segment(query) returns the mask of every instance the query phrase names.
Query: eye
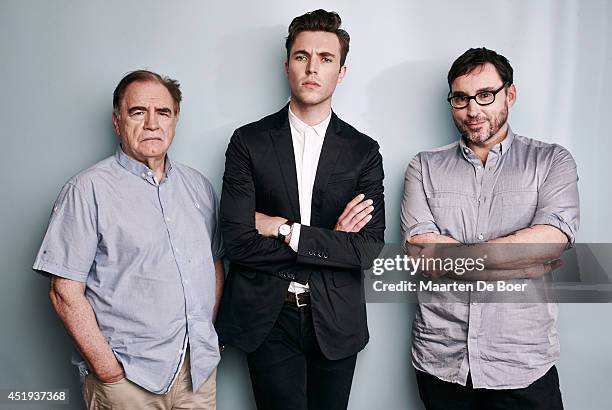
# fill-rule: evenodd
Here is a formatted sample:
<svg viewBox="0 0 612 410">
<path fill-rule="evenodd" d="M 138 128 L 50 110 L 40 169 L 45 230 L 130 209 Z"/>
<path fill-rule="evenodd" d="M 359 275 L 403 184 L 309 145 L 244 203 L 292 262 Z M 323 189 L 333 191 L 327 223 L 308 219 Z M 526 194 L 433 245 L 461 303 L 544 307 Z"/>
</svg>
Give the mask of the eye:
<svg viewBox="0 0 612 410">
<path fill-rule="evenodd" d="M 491 92 L 485 91 L 478 94 L 480 98 L 487 99 L 491 98 L 494 95 Z"/>
<path fill-rule="evenodd" d="M 302 55 L 297 55 L 296 57 L 295 55 L 295 60 L 298 61 L 306 61 L 306 56 Z"/>
<path fill-rule="evenodd" d="M 333 62 L 333 59 L 329 57 L 323 57 L 322 60 L 324 62 L 329 63 Z"/>
<path fill-rule="evenodd" d="M 132 117 L 138 118 L 142 117 L 145 113 L 144 111 L 140 110 L 136 111 L 134 111 L 129 115 Z"/>
</svg>

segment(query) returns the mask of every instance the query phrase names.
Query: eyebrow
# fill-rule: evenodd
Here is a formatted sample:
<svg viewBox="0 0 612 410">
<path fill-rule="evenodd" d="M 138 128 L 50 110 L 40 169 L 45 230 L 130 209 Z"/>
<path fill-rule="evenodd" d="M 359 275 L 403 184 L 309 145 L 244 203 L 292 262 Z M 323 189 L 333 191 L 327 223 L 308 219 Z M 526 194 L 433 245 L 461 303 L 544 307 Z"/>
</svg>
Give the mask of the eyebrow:
<svg viewBox="0 0 612 410">
<path fill-rule="evenodd" d="M 326 51 L 321 51 L 323 52 L 317 53 L 317 55 L 325 57 L 336 57 L 336 55 L 330 52 Z M 311 55 L 308 51 L 301 49 L 302 50 L 297 50 L 292 53 L 292 55 L 303 54 L 308 56 L 312 56 Z"/>
<path fill-rule="evenodd" d="M 133 106 L 135 107 L 130 107 L 128 110 L 128 114 L 133 114 L 134 112 L 141 111 L 147 111 L 147 108 L 143 106 Z M 156 108 L 155 111 L 159 113 L 168 113 L 172 114 L 173 113 L 172 109 L 171 109 L 167 107 L 164 107 L 160 108 Z"/>
<path fill-rule="evenodd" d="M 485 88 L 478 89 L 475 94 L 477 94 L 483 92 L 489 92 L 494 91 L 497 89 L 494 87 L 483 87 Z M 465 92 L 461 91 L 454 91 L 450 94 L 453 96 L 463 96 L 470 95 Z"/>
<path fill-rule="evenodd" d="M 133 106 L 135 107 L 130 107 L 128 110 L 128 114 L 132 114 L 137 111 L 146 111 L 146 107 L 142 106 Z"/>
</svg>

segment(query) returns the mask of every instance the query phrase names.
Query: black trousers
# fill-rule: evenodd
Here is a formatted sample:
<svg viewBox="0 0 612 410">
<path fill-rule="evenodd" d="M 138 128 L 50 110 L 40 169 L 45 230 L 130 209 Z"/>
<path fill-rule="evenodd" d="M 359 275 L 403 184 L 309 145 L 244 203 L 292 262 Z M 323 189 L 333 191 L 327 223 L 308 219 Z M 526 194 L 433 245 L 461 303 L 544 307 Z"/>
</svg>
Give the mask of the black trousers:
<svg viewBox="0 0 612 410">
<path fill-rule="evenodd" d="M 269 335 L 260 347 L 252 353 L 247 354 L 248 365 L 256 403 L 259 410 L 338 410 L 347 408 L 357 354 L 338 360 L 330 360 L 324 357 L 316 340 L 310 307 L 300 307 L 286 303 Z"/>
<path fill-rule="evenodd" d="M 420 396 L 427 410 L 503 410 L 507 409 L 516 410 L 562 410 L 563 407 L 557 370 L 554 365 L 546 374 L 527 387 L 518 389 L 497 390 L 487 389 L 474 389 L 469 374 L 467 385 L 465 386 L 440 380 L 436 377 L 420 371 L 416 370 L 417 381 Z"/>
</svg>

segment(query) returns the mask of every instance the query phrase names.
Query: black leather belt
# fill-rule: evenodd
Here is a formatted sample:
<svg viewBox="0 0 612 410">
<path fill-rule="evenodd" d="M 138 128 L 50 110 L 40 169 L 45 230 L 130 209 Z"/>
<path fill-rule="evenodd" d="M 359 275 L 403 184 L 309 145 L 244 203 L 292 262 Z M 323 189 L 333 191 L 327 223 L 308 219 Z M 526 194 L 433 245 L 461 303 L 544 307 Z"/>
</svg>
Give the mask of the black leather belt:
<svg viewBox="0 0 612 410">
<path fill-rule="evenodd" d="M 286 296 L 285 303 L 289 303 L 298 307 L 304 307 L 309 305 L 310 303 L 310 296 L 309 292 L 304 292 L 296 294 L 288 291 Z"/>
</svg>

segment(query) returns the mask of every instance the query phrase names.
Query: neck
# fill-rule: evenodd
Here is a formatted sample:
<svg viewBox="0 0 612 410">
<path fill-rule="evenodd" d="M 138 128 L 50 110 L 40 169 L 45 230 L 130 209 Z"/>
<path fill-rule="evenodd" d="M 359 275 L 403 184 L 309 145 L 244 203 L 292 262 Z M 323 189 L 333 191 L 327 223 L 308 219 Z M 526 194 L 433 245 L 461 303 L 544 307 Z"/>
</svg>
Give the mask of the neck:
<svg viewBox="0 0 612 410">
<path fill-rule="evenodd" d="M 165 175 L 165 155 L 161 158 L 145 158 L 144 161 L 140 161 L 152 170 L 155 176 L 155 178 L 158 184 L 161 182 Z"/>
<path fill-rule="evenodd" d="M 469 141 L 466 137 L 464 140 L 466 144 L 475 154 L 481 161 L 485 166 L 488 154 L 493 147 L 494 146 L 502 141 L 506 138 L 508 130 L 508 124 L 506 123 L 499 129 L 497 133 L 485 141 L 481 143 L 476 143 Z"/>
<path fill-rule="evenodd" d="M 166 155 L 159 157 L 150 157 L 138 158 L 131 153 L 124 151 L 125 154 L 134 160 L 141 163 L 149 168 L 154 174 L 156 182 L 159 184 L 165 175 L 165 163 Z"/>
<path fill-rule="evenodd" d="M 300 120 L 309 125 L 312 126 L 319 124 L 329 116 L 331 111 L 331 98 L 319 104 L 313 105 L 308 105 L 302 104 L 293 99 L 290 102 L 290 109 Z"/>
</svg>

